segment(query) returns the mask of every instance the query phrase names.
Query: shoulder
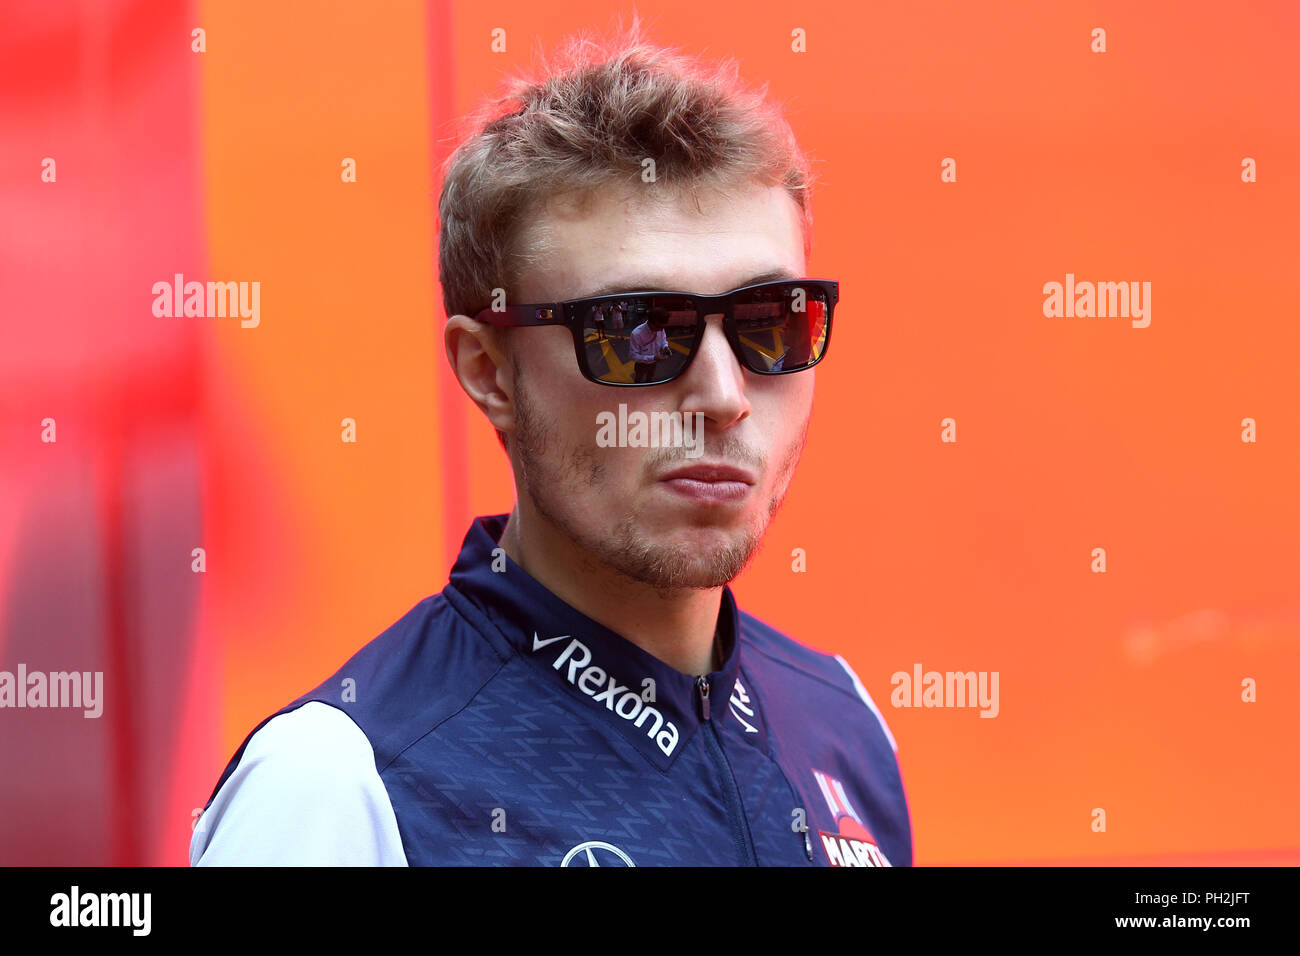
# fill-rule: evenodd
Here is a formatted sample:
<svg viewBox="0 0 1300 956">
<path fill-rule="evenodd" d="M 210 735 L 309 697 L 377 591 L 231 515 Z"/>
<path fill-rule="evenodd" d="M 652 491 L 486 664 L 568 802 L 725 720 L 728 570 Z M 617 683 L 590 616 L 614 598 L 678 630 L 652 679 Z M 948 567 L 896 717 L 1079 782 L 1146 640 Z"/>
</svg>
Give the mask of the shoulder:
<svg viewBox="0 0 1300 956">
<path fill-rule="evenodd" d="M 741 610 L 740 623 L 745 649 L 750 660 L 757 656 L 762 670 L 780 673 L 785 681 L 805 683 L 807 692 L 832 690 L 840 708 L 865 708 L 893 751 L 897 752 L 897 744 L 880 710 L 847 660 L 839 654 L 828 654 L 806 646 L 752 615 Z"/>
<path fill-rule="evenodd" d="M 322 702 L 309 702 L 267 721 L 250 737 L 233 773 L 227 777 L 195 827 L 190 849 L 191 865 L 402 865 L 406 862 L 391 802 L 375 768 L 374 754 L 368 738 L 346 713 Z"/>
<path fill-rule="evenodd" d="M 472 609 L 448 590 L 423 599 L 355 653 L 327 680 L 259 723 L 229 761 L 193 833 L 190 861 L 198 865 L 275 863 L 330 864 L 403 864 L 405 860 L 391 804 L 380 774 L 401 751 L 454 714 L 497 675 L 514 650 L 487 625 L 471 622 Z"/>
<path fill-rule="evenodd" d="M 517 652 L 504 639 L 495 634 L 489 621 L 471 621 L 466 615 L 475 611 L 450 589 L 423 600 L 390 627 L 362 647 L 330 677 L 297 701 L 318 700 L 347 714 L 369 740 L 381 772 L 403 749 L 464 707 Z"/>
</svg>

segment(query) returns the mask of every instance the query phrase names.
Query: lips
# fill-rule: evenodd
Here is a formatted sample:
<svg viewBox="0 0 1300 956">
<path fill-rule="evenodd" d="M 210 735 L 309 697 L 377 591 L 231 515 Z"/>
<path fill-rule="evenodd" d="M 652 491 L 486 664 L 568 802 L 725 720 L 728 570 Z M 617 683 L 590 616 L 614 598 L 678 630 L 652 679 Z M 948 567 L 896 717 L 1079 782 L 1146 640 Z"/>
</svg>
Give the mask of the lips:
<svg viewBox="0 0 1300 956">
<path fill-rule="evenodd" d="M 753 476 L 741 469 L 719 464 L 699 464 L 674 470 L 661 479 L 661 485 L 671 492 L 699 506 L 709 506 L 738 505 L 746 499 L 755 482 Z"/>
<path fill-rule="evenodd" d="M 756 482 L 748 472 L 731 466 L 699 464 L 675 470 L 662 477 L 662 482 L 677 479 L 688 479 L 693 481 L 710 483 L 725 482 L 737 482 L 752 486 Z"/>
</svg>

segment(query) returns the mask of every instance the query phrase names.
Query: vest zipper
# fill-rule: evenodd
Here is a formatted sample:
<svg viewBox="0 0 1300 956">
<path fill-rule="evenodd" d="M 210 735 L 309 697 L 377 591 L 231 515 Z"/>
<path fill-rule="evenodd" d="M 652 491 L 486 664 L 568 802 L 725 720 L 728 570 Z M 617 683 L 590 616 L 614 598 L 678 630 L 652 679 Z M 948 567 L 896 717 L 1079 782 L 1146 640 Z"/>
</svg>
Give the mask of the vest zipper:
<svg viewBox="0 0 1300 956">
<path fill-rule="evenodd" d="M 701 729 L 706 749 L 714 763 L 722 780 L 729 818 L 742 865 L 752 866 L 758 865 L 743 815 L 738 788 L 725 760 L 718 738 L 710 718 L 710 685 L 707 677 L 701 676 L 697 678 L 697 692 L 700 702 L 702 722 Z"/>
</svg>

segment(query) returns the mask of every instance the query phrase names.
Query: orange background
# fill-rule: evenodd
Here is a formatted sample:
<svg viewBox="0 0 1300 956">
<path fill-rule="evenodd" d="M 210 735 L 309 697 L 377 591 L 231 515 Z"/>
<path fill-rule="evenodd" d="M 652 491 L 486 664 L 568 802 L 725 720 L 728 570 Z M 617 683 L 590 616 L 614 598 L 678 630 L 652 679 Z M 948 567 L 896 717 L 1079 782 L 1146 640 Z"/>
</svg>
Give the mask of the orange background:
<svg viewBox="0 0 1300 956">
<path fill-rule="evenodd" d="M 1300 81 L 1293 50 L 1300 12 L 1287 4 L 936 2 L 886 5 L 674 2 L 637 5 L 653 41 L 740 61 L 742 77 L 769 85 L 817 168 L 812 274 L 841 281 L 833 348 L 818 372 L 816 410 L 802 467 L 755 563 L 733 586 L 742 607 L 797 639 L 850 660 L 896 735 L 919 864 L 1011 862 L 1300 862 L 1300 703 L 1300 442 L 1295 221 L 1300 210 Z M 110 348 L 123 382 L 138 376 L 137 343 L 182 326 L 191 363 L 158 365 L 195 384 L 185 433 L 198 447 L 191 497 L 202 518 L 166 573 L 190 589 L 189 547 L 209 555 L 181 641 L 189 652 L 162 705 L 96 732 L 129 736 L 97 785 L 120 795 L 106 821 L 135 835 L 94 853 L 71 846 L 58 862 L 185 862 L 191 808 L 202 806 L 227 759 L 257 722 L 333 672 L 353 651 L 442 584 L 472 516 L 510 510 L 513 483 L 494 433 L 448 373 L 436 270 L 436 174 L 464 114 L 542 47 L 581 27 L 609 28 L 627 3 L 264 3 L 219 0 L 176 15 L 171 4 L 138 5 L 109 23 L 64 22 L 63 66 L 74 73 L 125 42 L 157 54 L 113 57 L 73 107 L 51 104 L 45 124 L 79 129 L 88 152 L 128 113 L 161 141 L 188 123 L 195 209 L 188 278 L 262 282 L 260 327 L 219 319 L 153 319 L 142 289 L 180 269 L 173 242 L 105 223 L 98 238 L 138 249 L 140 281 L 95 312 L 83 303 L 49 319 L 63 329 L 90 315 L 120 331 Z M 75 466 L 32 447 L 40 411 L 60 379 L 3 384 L 10 497 L 0 535 L 36 506 L 49 475 Z M 927 669 L 1000 672 L 1000 713 L 890 707 L 891 673 Z M 1042 285 L 1073 272 L 1078 280 L 1152 282 L 1150 328 L 1116 318 L 1044 318 Z M 87 201 L 140 202 L 149 185 L 122 186 L 120 166 L 104 165 Z M 189 113 L 140 114 L 144 87 L 188 89 Z M 157 720 L 172 728 L 151 773 L 130 758 Z M 32 135 L 29 156 L 4 168 L 5 181 L 34 177 L 45 142 Z M 90 262 L 93 250 L 51 241 L 36 255 Z M 36 786 L 73 798 L 95 786 L 53 775 Z M 46 93 L 14 73 L 31 126 Z M 42 862 L 3 833 L 0 862 Z M 24 560 L 13 536 L 0 543 L 0 574 Z M 0 791 L 0 829 L 26 798 Z M 31 43 L 50 42 L 34 11 L 21 23 Z M 131 647 L 142 617 L 128 606 L 120 636 Z M 65 582 L 53 558 L 41 583 L 54 595 Z M 33 220 L 49 193 L 23 183 Z M 207 29 L 207 53 L 187 50 L 193 25 Z M 358 183 L 340 182 L 341 158 L 357 159 Z M 357 420 L 357 444 L 340 442 L 342 418 Z M 791 549 L 807 550 L 807 574 L 791 573 Z M 1258 183 L 1240 181 L 1245 156 L 1258 160 Z M 507 53 L 490 52 L 492 28 L 507 30 Z M 807 54 L 790 52 L 792 29 L 807 30 Z M 940 182 L 942 158 L 957 160 L 957 183 Z M 1240 441 L 1244 417 L 1258 422 L 1258 443 Z M 1094 547 L 1107 549 L 1107 573 L 1091 572 Z M 1096 26 L 1107 30 L 1107 53 L 1089 50 Z M 122 423 L 95 422 L 84 431 L 121 435 Z M 946 417 L 956 419 L 958 442 L 939 441 Z M 1240 700 L 1246 677 L 1258 682 L 1258 702 Z M 66 553 L 94 545 L 93 537 L 65 539 Z M 1107 832 L 1090 829 L 1096 807 L 1107 811 Z M 64 390 L 88 373 L 64 371 Z"/>
</svg>

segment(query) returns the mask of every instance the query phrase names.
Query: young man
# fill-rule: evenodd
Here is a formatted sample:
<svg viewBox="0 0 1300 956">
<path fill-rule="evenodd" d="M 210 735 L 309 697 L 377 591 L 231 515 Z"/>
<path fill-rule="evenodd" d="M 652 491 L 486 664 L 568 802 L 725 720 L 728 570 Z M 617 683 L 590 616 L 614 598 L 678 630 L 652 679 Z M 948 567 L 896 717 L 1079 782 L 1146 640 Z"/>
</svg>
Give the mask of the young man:
<svg viewBox="0 0 1300 956">
<path fill-rule="evenodd" d="M 846 661 L 810 650 L 739 609 L 728 586 L 752 557 L 785 495 L 807 437 L 816 365 L 825 354 L 839 284 L 806 276 L 808 167 L 783 120 L 759 96 L 668 51 L 634 42 L 599 61 L 580 61 L 515 91 L 506 113 L 491 115 L 450 160 L 441 196 L 440 270 L 448 316 L 445 350 L 459 382 L 497 431 L 513 470 L 518 497 L 512 513 L 475 519 L 447 584 L 359 651 L 329 680 L 261 722 L 230 761 L 195 831 L 190 859 L 197 864 L 898 865 L 912 862 L 910 823 L 892 735 Z M 658 322 L 671 311 L 677 344 L 640 374 L 588 334 L 604 297 Z M 615 447 L 598 440 L 599 418 L 620 406 L 700 426 L 702 454 L 690 457 L 682 445 Z M 504 310 L 488 309 L 497 288 L 506 292 Z M 642 177 L 648 157 L 660 172 L 653 183 Z"/>
</svg>

